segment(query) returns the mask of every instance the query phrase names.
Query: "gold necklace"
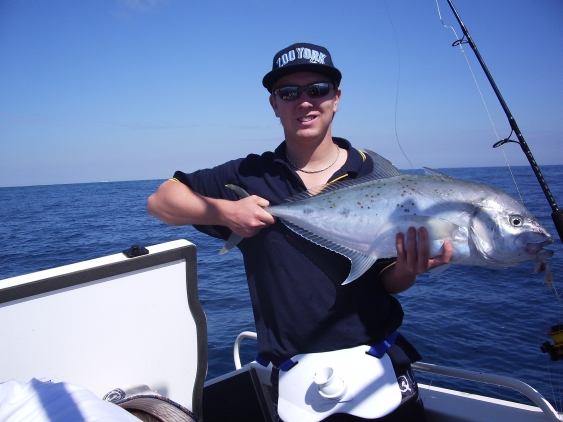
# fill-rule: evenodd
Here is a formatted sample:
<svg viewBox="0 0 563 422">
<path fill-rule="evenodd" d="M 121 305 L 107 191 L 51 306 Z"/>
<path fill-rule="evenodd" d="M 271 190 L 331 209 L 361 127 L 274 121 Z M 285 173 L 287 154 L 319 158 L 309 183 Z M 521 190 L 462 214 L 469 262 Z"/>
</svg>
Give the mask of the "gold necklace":
<svg viewBox="0 0 563 422">
<path fill-rule="evenodd" d="M 335 143 L 337 150 L 337 154 L 335 159 L 332 163 L 325 167 L 319 170 L 312 170 L 314 171 L 304 170 L 305 169 L 299 167 L 292 162 L 287 153 L 287 149 L 286 147 L 285 154 L 288 161 L 293 167 L 299 171 L 309 174 L 319 173 L 326 170 L 334 165 L 337 161 L 339 157 L 340 152 L 340 148 Z"/>
</svg>

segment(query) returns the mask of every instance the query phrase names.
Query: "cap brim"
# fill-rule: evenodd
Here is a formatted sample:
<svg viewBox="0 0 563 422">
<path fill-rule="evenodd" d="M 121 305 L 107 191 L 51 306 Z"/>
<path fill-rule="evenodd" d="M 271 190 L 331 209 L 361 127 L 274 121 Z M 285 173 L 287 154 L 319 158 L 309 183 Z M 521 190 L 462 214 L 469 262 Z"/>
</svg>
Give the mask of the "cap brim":
<svg viewBox="0 0 563 422">
<path fill-rule="evenodd" d="M 262 85 L 271 93 L 271 88 L 276 81 L 284 76 L 298 72 L 311 72 L 323 74 L 329 77 L 339 86 L 342 77 L 341 73 L 337 68 L 320 64 L 297 64 L 276 69 L 271 71 L 263 77 Z"/>
</svg>

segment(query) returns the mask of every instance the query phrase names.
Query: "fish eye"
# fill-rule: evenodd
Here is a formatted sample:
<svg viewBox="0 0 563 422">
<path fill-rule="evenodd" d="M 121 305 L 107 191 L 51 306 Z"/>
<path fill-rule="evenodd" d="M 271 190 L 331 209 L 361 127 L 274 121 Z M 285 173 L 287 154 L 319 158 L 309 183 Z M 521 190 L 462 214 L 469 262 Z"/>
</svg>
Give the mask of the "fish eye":
<svg viewBox="0 0 563 422">
<path fill-rule="evenodd" d="M 521 216 L 517 215 L 510 215 L 509 218 L 510 224 L 515 227 L 519 227 L 523 226 L 524 220 L 525 219 Z"/>
</svg>

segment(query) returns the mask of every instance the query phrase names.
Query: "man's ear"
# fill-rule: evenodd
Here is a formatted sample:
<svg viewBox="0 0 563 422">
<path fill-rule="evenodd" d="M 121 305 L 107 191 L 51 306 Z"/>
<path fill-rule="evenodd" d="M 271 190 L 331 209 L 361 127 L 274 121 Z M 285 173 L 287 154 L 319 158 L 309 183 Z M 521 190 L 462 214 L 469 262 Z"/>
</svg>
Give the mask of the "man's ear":
<svg viewBox="0 0 563 422">
<path fill-rule="evenodd" d="M 279 118 L 280 117 L 279 114 L 277 104 L 275 99 L 275 95 L 271 94 L 273 95 L 270 95 L 269 100 L 270 104 L 273 109 L 275 113 L 275 116 Z"/>
<path fill-rule="evenodd" d="M 333 108 L 333 112 L 336 113 L 338 108 L 339 101 L 340 101 L 342 91 L 339 87 L 336 91 L 334 104 Z"/>
</svg>

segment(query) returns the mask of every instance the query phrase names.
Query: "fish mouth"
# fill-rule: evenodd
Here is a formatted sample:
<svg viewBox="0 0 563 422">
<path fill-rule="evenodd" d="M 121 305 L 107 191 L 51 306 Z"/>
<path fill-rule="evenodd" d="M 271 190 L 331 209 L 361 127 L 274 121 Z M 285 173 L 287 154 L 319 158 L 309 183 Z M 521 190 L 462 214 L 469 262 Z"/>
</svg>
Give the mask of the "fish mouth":
<svg viewBox="0 0 563 422">
<path fill-rule="evenodd" d="M 551 257 L 554 253 L 554 251 L 543 249 L 543 247 L 549 245 L 553 243 L 553 241 L 551 238 L 539 243 L 527 243 L 526 246 L 526 252 L 530 254 L 538 254 L 544 252 L 545 257 Z M 551 252 L 551 254 L 548 253 Z"/>
<path fill-rule="evenodd" d="M 541 250 L 537 252 L 536 256 L 539 262 L 545 262 L 545 259 L 552 257 L 554 255 L 554 251 L 549 249 L 541 249 Z"/>
</svg>

